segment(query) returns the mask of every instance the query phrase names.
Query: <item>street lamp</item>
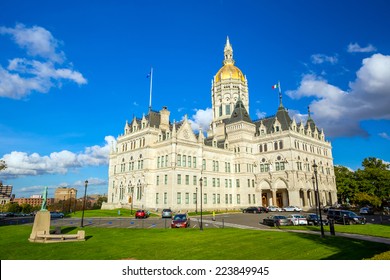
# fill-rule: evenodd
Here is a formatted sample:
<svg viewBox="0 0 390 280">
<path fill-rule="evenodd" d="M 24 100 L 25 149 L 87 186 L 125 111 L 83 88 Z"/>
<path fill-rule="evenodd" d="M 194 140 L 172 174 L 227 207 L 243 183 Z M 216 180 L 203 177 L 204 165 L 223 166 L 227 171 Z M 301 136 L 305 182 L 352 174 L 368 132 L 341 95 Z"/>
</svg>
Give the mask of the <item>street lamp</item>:
<svg viewBox="0 0 390 280">
<path fill-rule="evenodd" d="M 74 201 L 75 199 L 74 208 L 74 214 L 76 214 L 77 206 L 77 191 L 75 191 L 74 194 Z"/>
<path fill-rule="evenodd" d="M 85 192 L 83 202 L 83 208 L 82 212 L 81 227 L 85 226 L 83 225 L 84 219 L 84 213 L 86 201 L 86 194 L 87 190 L 88 180 L 86 180 L 85 183 Z"/>
<path fill-rule="evenodd" d="M 133 207 L 134 193 L 134 188 L 132 185 L 131 190 L 131 195 L 132 193 L 131 198 L 131 216 L 133 213 Z"/>
<path fill-rule="evenodd" d="M 317 218 L 318 220 L 318 209 L 317 194 L 315 182 L 315 178 L 313 174 L 312 179 L 314 191 L 315 208 Z"/>
<path fill-rule="evenodd" d="M 70 191 L 69 200 L 69 211 L 70 215 L 72 211 L 71 207 L 72 201 L 72 191 Z"/>
<path fill-rule="evenodd" d="M 198 189 L 196 186 L 196 200 L 195 198 L 196 206 L 196 213 L 197 215 L 197 210 L 198 196 Z"/>
<path fill-rule="evenodd" d="M 316 189 L 317 193 L 316 195 L 318 204 L 318 210 L 320 219 L 321 233 L 321 238 L 324 238 L 324 230 L 322 221 L 322 217 L 320 205 L 319 191 L 318 188 L 318 179 L 317 175 L 318 171 L 317 169 L 318 167 L 314 161 L 313 167 L 314 171 L 316 185 Z"/>
<path fill-rule="evenodd" d="M 202 184 L 203 180 L 202 176 L 199 180 L 200 184 L 200 210 L 201 214 L 200 212 L 200 230 L 203 231 L 203 223 L 202 208 Z"/>
</svg>

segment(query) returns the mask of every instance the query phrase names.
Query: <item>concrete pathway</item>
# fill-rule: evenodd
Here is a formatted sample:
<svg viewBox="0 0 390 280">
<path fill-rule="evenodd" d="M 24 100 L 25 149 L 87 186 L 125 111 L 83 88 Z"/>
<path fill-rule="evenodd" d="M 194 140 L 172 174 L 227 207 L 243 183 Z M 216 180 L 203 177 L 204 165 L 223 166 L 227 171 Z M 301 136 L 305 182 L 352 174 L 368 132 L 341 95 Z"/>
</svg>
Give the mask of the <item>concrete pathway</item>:
<svg viewBox="0 0 390 280">
<path fill-rule="evenodd" d="M 262 227 L 256 227 L 230 223 L 216 221 L 205 219 L 203 219 L 203 225 L 206 226 L 210 224 L 215 225 L 213 226 L 223 227 L 223 226 L 235 228 L 246 229 L 259 230 L 278 231 L 293 232 L 297 233 L 314 234 L 320 235 L 321 233 L 318 231 L 293 230 L 284 229 L 270 228 L 266 226 Z M 381 243 L 390 245 L 390 238 L 379 237 L 364 235 L 355 234 L 347 233 L 336 232 L 335 235 L 336 236 L 349 238 L 362 240 Z M 196 222 L 200 222 L 200 220 L 195 218 L 190 218 Z M 331 236 L 329 232 L 325 232 L 325 236 Z"/>
</svg>

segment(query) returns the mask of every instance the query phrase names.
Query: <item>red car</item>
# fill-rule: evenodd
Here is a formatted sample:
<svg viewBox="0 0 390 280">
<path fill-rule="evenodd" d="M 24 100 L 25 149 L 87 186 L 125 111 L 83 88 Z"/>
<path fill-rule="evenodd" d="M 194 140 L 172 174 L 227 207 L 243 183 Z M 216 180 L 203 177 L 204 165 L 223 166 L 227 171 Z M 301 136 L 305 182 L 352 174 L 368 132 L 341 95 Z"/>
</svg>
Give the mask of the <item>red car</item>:
<svg viewBox="0 0 390 280">
<path fill-rule="evenodd" d="M 172 228 L 186 228 L 190 226 L 190 219 L 187 214 L 177 214 L 172 218 L 171 227 Z"/>
<path fill-rule="evenodd" d="M 148 217 L 149 215 L 149 213 L 144 210 L 137 210 L 135 214 L 135 218 L 138 219 L 144 219 Z"/>
</svg>

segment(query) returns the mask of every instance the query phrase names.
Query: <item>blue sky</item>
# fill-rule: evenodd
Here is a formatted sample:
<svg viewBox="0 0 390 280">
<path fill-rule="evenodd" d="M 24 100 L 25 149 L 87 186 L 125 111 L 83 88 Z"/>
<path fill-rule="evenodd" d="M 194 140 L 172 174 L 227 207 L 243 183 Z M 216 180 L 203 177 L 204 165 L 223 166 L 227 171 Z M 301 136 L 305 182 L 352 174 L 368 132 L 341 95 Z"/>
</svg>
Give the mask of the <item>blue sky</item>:
<svg viewBox="0 0 390 280">
<path fill-rule="evenodd" d="M 194 123 L 203 126 L 210 120 L 211 96 L 210 91 L 212 79 L 222 65 L 224 44 L 228 35 L 233 48 L 236 64 L 248 78 L 251 119 L 274 115 L 278 105 L 277 91 L 270 88 L 280 79 L 283 95 L 283 104 L 298 121 L 307 118 L 307 107 L 310 106 L 313 119 L 332 143 L 334 163 L 357 170 L 365 157 L 376 157 L 390 163 L 390 31 L 389 2 L 385 0 L 361 1 L 287 1 L 230 1 L 226 0 L 212 1 L 151 1 L 36 1 L 2 0 L 0 6 L 0 157 L 7 162 L 8 168 L 0 172 L 2 183 L 13 185 L 16 197 L 28 197 L 33 194 L 41 194 L 45 186 L 49 186 L 49 197 L 57 186 L 77 187 L 81 196 L 84 180 L 89 179 L 88 193 L 107 193 L 108 167 L 107 157 L 111 144 L 122 131 L 126 121 L 147 113 L 149 102 L 149 80 L 145 77 L 153 66 L 153 109 L 159 110 L 166 105 L 171 112 L 171 120 L 180 121 L 186 113 Z"/>
</svg>

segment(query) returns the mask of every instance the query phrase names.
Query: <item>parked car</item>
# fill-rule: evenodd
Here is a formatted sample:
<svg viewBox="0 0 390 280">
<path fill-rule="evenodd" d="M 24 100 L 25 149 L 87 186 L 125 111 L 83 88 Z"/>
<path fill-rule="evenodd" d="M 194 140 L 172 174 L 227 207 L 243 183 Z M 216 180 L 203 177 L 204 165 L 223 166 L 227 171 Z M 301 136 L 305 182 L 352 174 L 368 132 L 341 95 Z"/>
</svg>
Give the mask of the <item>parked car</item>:
<svg viewBox="0 0 390 280">
<path fill-rule="evenodd" d="M 268 209 L 265 207 L 261 206 L 258 207 L 260 211 L 260 213 L 268 213 Z"/>
<path fill-rule="evenodd" d="M 14 213 L 10 212 L 2 212 L 0 215 L 2 217 L 14 217 Z"/>
<path fill-rule="evenodd" d="M 266 213 L 269 211 L 264 207 L 260 206 L 256 207 L 257 206 L 251 206 L 253 207 L 249 207 L 242 210 L 243 213 Z"/>
<path fill-rule="evenodd" d="M 148 217 L 149 217 L 149 212 L 144 210 L 137 210 L 135 214 L 135 218 L 138 219 L 144 219 Z"/>
<path fill-rule="evenodd" d="M 186 228 L 190 226 L 190 219 L 187 214 L 177 214 L 172 218 L 171 227 L 172 228 Z"/>
<path fill-rule="evenodd" d="M 374 209 L 371 207 L 364 207 L 360 208 L 359 214 L 363 215 L 367 214 L 365 215 L 373 215 L 374 213 Z"/>
<path fill-rule="evenodd" d="M 308 223 L 308 222 L 305 216 L 298 214 L 292 214 L 287 217 L 291 225 L 307 225 Z"/>
<path fill-rule="evenodd" d="M 366 218 L 359 216 L 355 213 L 351 211 L 345 210 L 341 210 L 329 209 L 327 214 L 327 218 L 328 220 L 332 219 L 336 223 L 349 225 L 350 224 L 365 224 L 366 222 Z"/>
<path fill-rule="evenodd" d="M 171 209 L 163 209 L 162 212 L 162 218 L 172 218 L 172 216 L 173 214 Z"/>
<path fill-rule="evenodd" d="M 287 217 L 280 215 L 276 215 L 274 216 L 270 216 L 266 218 L 264 218 L 262 223 L 265 225 L 271 226 L 284 225 L 288 225 L 290 224 L 288 219 L 287 218 Z"/>
<path fill-rule="evenodd" d="M 282 210 L 282 209 L 276 206 L 268 206 L 267 209 L 269 212 L 281 212 Z"/>
<path fill-rule="evenodd" d="M 56 218 L 64 218 L 64 214 L 61 212 L 50 212 L 51 219 L 52 217 L 53 219 Z"/>
<path fill-rule="evenodd" d="M 309 213 L 307 214 L 306 215 L 306 219 L 308 223 L 308 225 L 320 225 L 320 220 L 319 215 L 313 213 Z M 328 225 L 328 220 L 324 217 L 322 217 L 322 224 L 324 225 Z"/>
<path fill-rule="evenodd" d="M 283 211 L 292 212 L 301 212 L 302 210 L 302 209 L 296 206 L 286 206 L 288 207 L 283 207 L 282 209 Z"/>
</svg>

